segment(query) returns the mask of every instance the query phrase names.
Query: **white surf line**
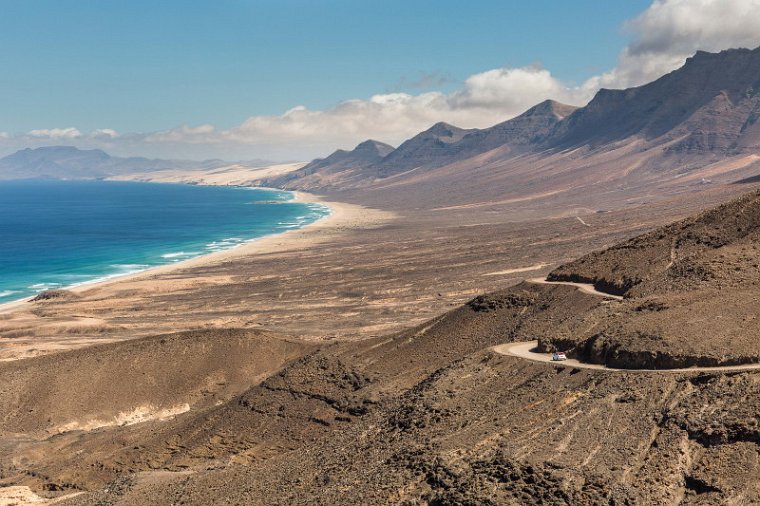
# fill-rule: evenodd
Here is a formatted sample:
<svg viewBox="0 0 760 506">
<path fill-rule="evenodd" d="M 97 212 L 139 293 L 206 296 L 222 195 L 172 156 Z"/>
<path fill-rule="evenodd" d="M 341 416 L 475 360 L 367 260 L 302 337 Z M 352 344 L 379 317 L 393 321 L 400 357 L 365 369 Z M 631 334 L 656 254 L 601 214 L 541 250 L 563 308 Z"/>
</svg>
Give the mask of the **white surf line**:
<svg viewBox="0 0 760 506">
<path fill-rule="evenodd" d="M 255 243 L 262 240 L 285 235 L 293 232 L 304 231 L 335 215 L 337 209 L 328 202 L 313 200 L 315 196 L 306 192 L 300 192 L 267 187 L 235 186 L 244 189 L 260 189 L 292 194 L 292 198 L 282 202 L 302 203 L 308 205 L 321 206 L 326 213 L 317 217 L 313 221 L 301 225 L 297 228 L 290 228 L 244 240 L 228 248 L 203 251 L 199 255 L 183 259 L 177 262 L 172 262 L 149 265 L 142 269 L 129 272 L 114 273 L 67 285 L 57 284 L 46 289 L 59 289 L 71 290 L 79 293 L 85 289 L 101 287 L 117 282 L 137 279 L 141 277 L 176 271 L 196 265 L 200 262 L 211 261 L 215 259 L 223 259 L 225 254 L 239 247 Z M 28 306 L 32 299 L 44 290 L 17 299 L 0 303 L 0 314 L 11 313 Z M 211 184 L 205 186 L 227 186 Z M 157 182 L 153 184 L 164 184 Z"/>
<path fill-rule="evenodd" d="M 516 357 L 542 363 L 548 363 L 559 366 L 583 369 L 602 370 L 612 372 L 649 373 L 681 373 L 704 372 L 736 372 L 756 370 L 760 370 L 760 363 L 729 366 L 696 367 L 665 369 L 629 369 L 608 367 L 604 365 L 581 362 L 576 359 L 569 359 L 562 361 L 553 361 L 551 353 L 541 353 L 534 351 L 539 341 L 527 341 L 503 344 L 495 346 L 491 349 L 498 354 Z"/>
</svg>

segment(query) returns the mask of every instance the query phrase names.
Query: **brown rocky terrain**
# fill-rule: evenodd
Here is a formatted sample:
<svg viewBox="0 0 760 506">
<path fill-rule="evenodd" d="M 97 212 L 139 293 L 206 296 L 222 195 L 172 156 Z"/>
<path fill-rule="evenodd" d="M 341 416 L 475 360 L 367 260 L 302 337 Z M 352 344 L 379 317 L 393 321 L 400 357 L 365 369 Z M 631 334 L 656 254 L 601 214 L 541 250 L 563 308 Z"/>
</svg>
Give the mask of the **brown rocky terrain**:
<svg viewBox="0 0 760 506">
<path fill-rule="evenodd" d="M 625 302 L 605 309 L 590 319 L 583 317 L 572 332 L 569 338 L 548 338 L 552 346 L 567 347 L 587 359 L 611 365 L 626 364 L 637 367 L 670 367 L 696 365 L 721 365 L 760 362 L 759 329 L 756 322 L 760 273 L 758 258 L 760 194 L 754 192 L 717 208 L 637 237 L 603 251 L 592 253 L 552 271 L 548 279 L 591 282 L 600 290 L 625 295 Z"/>
<path fill-rule="evenodd" d="M 370 339 L 301 342 L 262 332 L 217 330 L 154 337 L 94 347 L 2 365 L 0 411 L 7 414 L 0 427 L 0 484 L 30 488 L 43 497 L 61 497 L 61 504 L 643 504 L 752 504 L 760 501 L 757 404 L 760 400 L 760 373 L 636 372 L 593 370 L 538 363 L 494 353 L 492 345 L 540 338 L 544 347 L 571 346 L 578 355 L 636 368 L 650 359 L 634 353 L 655 351 L 656 367 L 687 366 L 691 358 L 675 353 L 684 348 L 699 362 L 723 356 L 717 363 L 754 358 L 758 351 L 754 320 L 725 309 L 752 291 L 741 291 L 746 273 L 740 268 L 758 259 L 758 253 L 744 242 L 753 232 L 739 233 L 732 220 L 738 215 L 744 225 L 754 223 L 760 213 L 755 192 L 712 211 L 647 234 L 608 250 L 620 267 L 638 269 L 649 248 L 624 248 L 630 242 L 660 250 L 660 235 L 691 238 L 685 249 L 696 262 L 722 249 L 737 251 L 720 257 L 722 288 L 706 295 L 726 297 L 719 303 L 693 308 L 704 282 L 673 283 L 656 293 L 627 291 L 623 301 L 610 301 L 568 286 L 525 283 L 472 298 L 468 303 L 409 330 Z M 189 409 L 159 412 L 156 417 L 87 426 L 86 421 L 126 413 L 148 404 L 158 411 L 184 401 Z M 616 344 L 615 353 L 586 351 L 579 342 L 599 328 Z M 657 337 L 652 327 L 667 320 L 685 334 Z M 718 318 L 724 335 L 698 330 Z M 65 386 L 48 394 L 44 388 L 55 376 Z M 727 223 L 724 236 L 710 228 L 710 223 Z M 724 237 L 726 242 L 705 244 L 699 237 Z M 585 261 L 568 264 L 555 272 L 568 272 Z M 42 395 L 46 402 L 18 402 Z M 588 258 L 605 258 L 604 251 Z"/>
</svg>

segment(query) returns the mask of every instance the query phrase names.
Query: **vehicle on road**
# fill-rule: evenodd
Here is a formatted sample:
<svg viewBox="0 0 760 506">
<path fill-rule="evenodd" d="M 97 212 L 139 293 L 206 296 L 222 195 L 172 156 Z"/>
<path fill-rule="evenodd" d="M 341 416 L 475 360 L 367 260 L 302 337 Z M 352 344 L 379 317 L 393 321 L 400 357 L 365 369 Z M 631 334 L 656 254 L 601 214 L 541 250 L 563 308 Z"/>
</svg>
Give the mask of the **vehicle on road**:
<svg viewBox="0 0 760 506">
<path fill-rule="evenodd" d="M 553 353 L 552 354 L 552 361 L 562 361 L 567 360 L 567 355 L 563 352 L 555 352 Z"/>
</svg>

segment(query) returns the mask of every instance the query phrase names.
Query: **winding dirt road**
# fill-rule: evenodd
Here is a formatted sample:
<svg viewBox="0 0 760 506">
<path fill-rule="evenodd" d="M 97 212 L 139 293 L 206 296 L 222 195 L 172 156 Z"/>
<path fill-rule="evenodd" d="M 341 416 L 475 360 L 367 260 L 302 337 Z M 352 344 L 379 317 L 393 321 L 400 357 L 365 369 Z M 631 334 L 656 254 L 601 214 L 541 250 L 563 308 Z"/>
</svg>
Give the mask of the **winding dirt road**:
<svg viewBox="0 0 760 506">
<path fill-rule="evenodd" d="M 571 367 L 581 369 L 589 369 L 616 372 L 650 373 L 655 372 L 675 373 L 706 372 L 735 372 L 755 370 L 760 370 L 760 363 L 730 366 L 698 367 L 667 369 L 632 369 L 612 368 L 604 365 L 581 362 L 575 359 L 569 359 L 559 362 L 552 361 L 552 354 L 535 351 L 539 341 L 533 341 L 508 343 L 496 346 L 491 349 L 497 353 L 504 355 L 517 357 L 537 362 L 549 363 L 566 367 Z M 573 286 L 585 293 L 596 295 L 607 299 L 622 300 L 622 297 L 608 294 L 596 290 L 593 285 L 589 284 L 565 282 L 552 282 L 539 278 L 528 280 L 532 283 L 543 284 L 560 284 Z"/>
<path fill-rule="evenodd" d="M 576 288 L 581 292 L 602 297 L 606 299 L 623 300 L 623 297 L 618 295 L 614 295 L 598 291 L 592 284 L 579 283 L 562 281 L 549 281 L 544 278 L 534 278 L 527 281 L 536 284 L 563 285 L 572 286 Z"/>
</svg>

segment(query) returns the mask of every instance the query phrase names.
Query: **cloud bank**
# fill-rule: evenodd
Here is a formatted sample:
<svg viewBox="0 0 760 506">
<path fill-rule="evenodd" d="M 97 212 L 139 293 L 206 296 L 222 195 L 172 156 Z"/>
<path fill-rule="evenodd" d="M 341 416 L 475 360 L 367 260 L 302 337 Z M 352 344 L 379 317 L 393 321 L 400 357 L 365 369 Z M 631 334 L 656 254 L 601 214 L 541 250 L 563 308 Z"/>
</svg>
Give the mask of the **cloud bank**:
<svg viewBox="0 0 760 506">
<path fill-rule="evenodd" d="M 586 85 L 592 87 L 623 88 L 643 84 L 679 67 L 698 50 L 714 52 L 735 47 L 754 48 L 760 46 L 760 0 L 655 0 L 646 11 L 626 23 L 625 28 L 633 34 L 633 41 L 620 53 L 618 66 L 612 70 L 589 80 Z"/>
<path fill-rule="evenodd" d="M 536 66 L 492 69 L 468 77 L 457 90 L 447 93 L 436 91 L 379 94 L 368 98 L 346 100 L 327 110 L 313 110 L 303 106 L 296 106 L 280 115 L 252 116 L 234 128 L 220 129 L 210 124 L 193 126 L 183 125 L 170 130 L 145 134 L 120 134 L 106 127 L 84 134 L 74 127 L 33 130 L 23 135 L 0 135 L 0 146 L 40 145 L 53 142 L 65 142 L 86 147 L 101 147 L 120 154 L 147 154 L 155 156 L 190 157 L 220 156 L 225 158 L 264 157 L 275 159 L 305 159 L 326 154 L 337 148 L 350 148 L 368 137 L 395 144 L 439 121 L 444 121 L 464 127 L 486 127 L 513 117 L 539 102 L 548 98 L 575 105 L 583 105 L 601 88 L 622 88 L 643 84 L 679 67 L 697 50 L 717 51 L 733 47 L 756 47 L 760 45 L 760 0 L 656 0 L 642 13 L 623 26 L 631 35 L 631 42 L 621 51 L 616 67 L 577 86 L 568 85 L 551 74 L 550 70 Z M 437 83 L 433 78 L 426 80 L 425 86 Z"/>
</svg>

